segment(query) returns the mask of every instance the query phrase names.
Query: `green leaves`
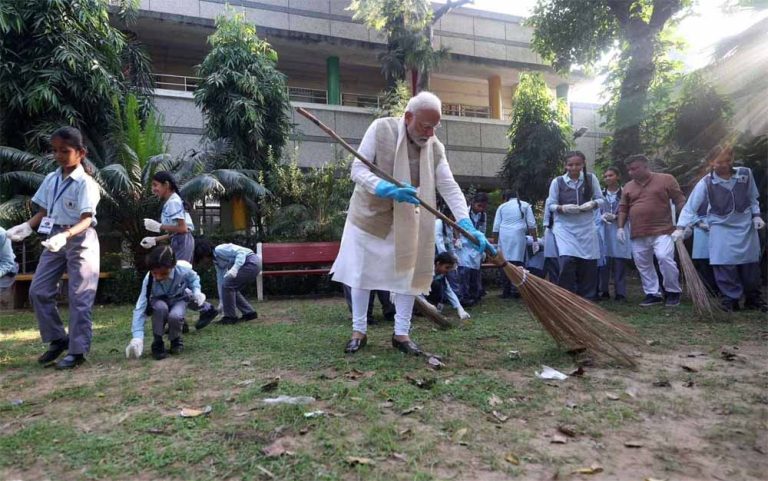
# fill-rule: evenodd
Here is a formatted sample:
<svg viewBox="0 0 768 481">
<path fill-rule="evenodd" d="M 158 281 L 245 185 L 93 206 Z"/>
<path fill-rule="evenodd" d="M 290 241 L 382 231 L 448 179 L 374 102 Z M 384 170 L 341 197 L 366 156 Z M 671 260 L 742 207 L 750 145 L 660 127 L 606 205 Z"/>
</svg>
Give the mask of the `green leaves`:
<svg viewBox="0 0 768 481">
<path fill-rule="evenodd" d="M 198 76 L 203 79 L 194 94 L 196 104 L 203 111 L 206 122 L 206 135 L 210 140 L 228 139 L 231 145 L 228 168 L 261 169 L 269 165 L 269 157 L 280 158 L 291 129 L 288 113 L 290 108 L 285 76 L 276 69 L 277 54 L 266 41 L 259 39 L 254 26 L 246 21 L 244 14 L 228 9 L 226 15 L 216 18 L 217 31 L 208 38 L 212 48 L 198 68 Z"/>
<path fill-rule="evenodd" d="M 546 199 L 550 180 L 560 173 L 564 154 L 570 147 L 571 131 L 566 110 L 556 103 L 540 73 L 523 73 L 514 98 L 511 124 L 509 130 L 510 150 L 498 175 L 504 179 L 505 187 L 518 193 L 521 198 L 535 204 Z"/>
</svg>

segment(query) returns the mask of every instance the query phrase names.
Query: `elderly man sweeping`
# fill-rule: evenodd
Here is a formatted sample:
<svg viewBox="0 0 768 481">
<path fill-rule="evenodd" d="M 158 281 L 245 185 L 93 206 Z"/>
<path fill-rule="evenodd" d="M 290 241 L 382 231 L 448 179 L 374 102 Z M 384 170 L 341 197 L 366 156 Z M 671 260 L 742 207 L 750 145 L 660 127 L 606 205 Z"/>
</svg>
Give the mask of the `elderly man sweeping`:
<svg viewBox="0 0 768 481">
<path fill-rule="evenodd" d="M 338 256 L 332 268 L 333 280 L 351 286 L 353 325 L 352 337 L 345 346 L 345 353 L 355 353 L 367 344 L 367 307 L 371 290 L 385 290 L 393 293 L 396 310 L 392 346 L 407 354 L 421 355 L 421 349 L 409 336 L 415 296 L 429 292 L 434 270 L 434 234 L 435 216 L 420 208 L 416 196 L 433 205 L 438 191 L 462 227 L 479 240 L 477 249 L 482 251 L 489 245 L 485 236 L 475 229 L 470 219 L 464 196 L 454 178 L 446 159 L 444 147 L 434 135 L 441 118 L 441 101 L 432 93 L 422 92 L 409 100 L 403 118 L 384 118 L 375 120 L 365 133 L 358 152 L 406 186 L 400 187 L 378 177 L 359 160 L 355 160 L 351 169 L 351 177 L 356 185 L 351 200 Z"/>
</svg>

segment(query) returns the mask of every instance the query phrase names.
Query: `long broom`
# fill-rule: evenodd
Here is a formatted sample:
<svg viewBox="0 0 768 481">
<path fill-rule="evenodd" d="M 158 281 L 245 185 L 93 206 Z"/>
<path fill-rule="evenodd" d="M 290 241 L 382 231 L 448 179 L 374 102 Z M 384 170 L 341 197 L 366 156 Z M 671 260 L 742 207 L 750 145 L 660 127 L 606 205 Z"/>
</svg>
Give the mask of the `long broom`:
<svg viewBox="0 0 768 481">
<path fill-rule="evenodd" d="M 509 263 L 505 260 L 500 250 L 494 255 L 489 248 L 487 252 L 495 264 L 503 268 L 504 273 L 518 289 L 531 315 L 537 319 L 558 344 L 569 350 L 587 350 L 598 356 L 607 357 L 631 366 L 635 365 L 633 358 L 621 349 L 620 344 L 627 343 L 637 345 L 641 344 L 632 328 L 620 322 L 611 314 L 589 301 L 569 291 L 531 274 L 524 269 Z M 402 183 L 376 166 L 358 152 L 335 132 L 306 110 L 300 107 L 296 111 L 307 118 L 361 161 L 376 175 L 402 188 Z M 416 197 L 420 202 L 420 206 L 456 229 L 473 243 L 479 244 L 474 237 L 446 216 Z"/>
<path fill-rule="evenodd" d="M 678 239 L 675 243 L 686 289 L 691 299 L 694 312 L 699 318 L 710 320 L 714 320 L 720 317 L 720 311 L 717 300 L 704 283 L 695 267 L 682 239 Z"/>
</svg>

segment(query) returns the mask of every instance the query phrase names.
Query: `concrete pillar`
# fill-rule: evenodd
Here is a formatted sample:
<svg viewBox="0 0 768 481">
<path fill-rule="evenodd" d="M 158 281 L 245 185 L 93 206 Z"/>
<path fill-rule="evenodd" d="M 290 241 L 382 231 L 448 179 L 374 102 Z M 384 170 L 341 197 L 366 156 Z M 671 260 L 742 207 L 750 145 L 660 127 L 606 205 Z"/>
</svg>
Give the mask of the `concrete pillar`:
<svg viewBox="0 0 768 481">
<path fill-rule="evenodd" d="M 556 95 L 558 99 L 563 99 L 566 101 L 568 100 L 569 84 L 565 83 L 556 86 Z"/>
<path fill-rule="evenodd" d="M 501 79 L 499 75 L 493 75 L 488 80 L 489 103 L 490 111 L 490 118 L 495 119 L 502 119 L 502 106 L 501 83 Z"/>
<path fill-rule="evenodd" d="M 327 103 L 331 105 L 341 105 L 340 73 L 340 66 L 339 57 L 335 56 L 331 56 L 326 59 L 327 71 Z"/>
</svg>

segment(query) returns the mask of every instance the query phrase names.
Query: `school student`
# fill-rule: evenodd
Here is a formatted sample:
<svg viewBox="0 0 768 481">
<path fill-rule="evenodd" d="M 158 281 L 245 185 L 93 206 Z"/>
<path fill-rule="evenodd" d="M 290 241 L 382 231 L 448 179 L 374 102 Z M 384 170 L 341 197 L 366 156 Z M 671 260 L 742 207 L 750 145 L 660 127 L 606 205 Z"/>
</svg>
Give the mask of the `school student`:
<svg viewBox="0 0 768 481">
<path fill-rule="evenodd" d="M 435 260 L 434 275 L 429 294 L 425 298 L 426 301 L 432 304 L 441 310 L 444 300 L 446 300 L 455 308 L 460 319 L 465 320 L 471 317 L 464 309 L 460 301 L 448 282 L 446 275 L 456 269 L 457 265 L 457 258 L 447 251 L 436 255 Z"/>
<path fill-rule="evenodd" d="M 588 299 L 597 300 L 599 245 L 597 230 L 594 224 L 594 210 L 602 206 L 604 202 L 599 183 L 595 175 L 587 172 L 586 157 L 579 151 L 572 151 L 565 154 L 566 173 L 552 180 L 545 207 L 554 215 L 554 224 L 552 230 L 558 247 L 560 269 L 559 276 L 559 285 Z"/>
<path fill-rule="evenodd" d="M 603 176 L 606 187 L 602 194 L 605 201 L 600 211 L 598 226 L 603 242 L 601 247 L 605 262 L 603 266 L 599 267 L 599 285 L 598 290 L 601 298 L 610 298 L 609 285 L 612 277 L 614 285 L 616 301 L 626 301 L 626 271 L 627 263 L 631 258 L 631 244 L 619 242 L 617 238 L 618 227 L 616 223 L 622 192 L 619 169 L 615 167 L 608 167 Z M 628 221 L 624 228 L 630 229 Z"/>
<path fill-rule="evenodd" d="M 765 223 L 760 216 L 759 197 L 752 171 L 745 167 L 733 168 L 734 156 L 732 145 L 719 145 L 712 148 L 707 157 L 713 169 L 697 183 L 683 209 L 677 223 L 677 229 L 672 235 L 673 241 L 683 237 L 685 228 L 700 219 L 699 208 L 704 202 L 708 203 L 705 223 L 709 228 L 709 256 L 717 286 L 722 296 L 722 308 L 726 311 L 738 311 L 740 298 L 745 297 L 745 308 L 768 312 L 768 308 L 761 294 L 759 261 L 760 253 L 758 230 L 765 228 Z"/>
<path fill-rule="evenodd" d="M 37 359 L 40 364 L 50 365 L 66 350 L 68 354 L 56 363 L 56 369 L 71 369 L 83 363 L 92 341 L 92 309 L 98 285 L 100 262 L 99 241 L 94 227 L 96 223 L 96 210 L 100 197 L 98 185 L 85 168 L 86 149 L 80 131 L 71 127 L 63 127 L 53 132 L 50 140 L 54 158 L 59 166 L 55 171 L 47 175 L 31 200 L 41 208 L 29 221 L 8 230 L 7 237 L 19 243 L 35 230 L 46 239 L 41 243 L 45 248 L 42 253 L 30 287 L 30 297 L 37 319 L 42 341 L 49 344 L 48 350 Z M 59 280 L 66 271 L 69 278 L 68 293 L 70 317 L 69 332 L 65 330 L 56 305 Z"/>
<path fill-rule="evenodd" d="M 469 207 L 469 217 L 474 227 L 482 234 L 486 236 L 487 226 L 487 209 L 489 201 L 489 197 L 487 193 L 483 192 L 477 192 L 473 197 Z M 477 275 L 472 278 L 476 285 L 475 287 L 469 286 L 469 290 L 478 293 L 477 302 L 487 294 L 483 286 L 480 269 L 478 266 Z"/>
<path fill-rule="evenodd" d="M 153 359 L 160 360 L 166 358 L 169 352 L 174 355 L 182 353 L 184 348 L 182 337 L 182 323 L 185 317 L 188 303 L 193 303 L 198 309 L 205 310 L 213 309 L 205 301 L 205 296 L 201 291 L 199 275 L 187 264 L 177 263 L 174 252 L 168 245 L 154 247 L 147 256 L 147 263 L 149 271 L 144 278 L 134 311 L 131 329 L 132 338 L 126 349 L 126 357 L 140 357 L 143 351 L 144 323 L 147 317 L 151 316 L 152 322 L 153 341 L 151 348 Z M 168 327 L 168 336 L 170 343 L 170 351 L 166 350 L 163 338 L 166 323 Z"/>
<path fill-rule="evenodd" d="M 7 289 L 14 283 L 16 275 L 18 271 L 18 266 L 15 261 L 15 256 L 12 249 L 11 240 L 7 237 L 6 230 L 0 227 L 0 289 Z"/>
<path fill-rule="evenodd" d="M 458 277 L 460 285 L 459 290 L 456 294 L 458 295 L 462 305 L 468 307 L 478 304 L 481 300 L 482 296 L 481 283 L 480 281 L 482 261 L 484 257 L 484 253 L 477 250 L 472 242 L 463 236 L 459 236 L 457 244 L 456 253 L 458 260 Z"/>
<path fill-rule="evenodd" d="M 256 282 L 260 269 L 260 259 L 251 249 L 230 243 L 219 245 L 215 247 L 206 239 L 198 239 L 195 246 L 194 259 L 194 265 L 207 262 L 212 262 L 215 268 L 217 276 L 217 288 L 223 316 L 219 323 L 226 325 L 257 319 L 258 315 L 256 311 L 241 292 L 247 285 Z M 237 317 L 238 310 L 242 313 L 242 317 Z"/>
<path fill-rule="evenodd" d="M 691 257 L 695 268 L 707 288 L 715 295 L 720 295 L 715 279 L 713 267 L 710 263 L 709 244 L 709 227 L 706 221 L 706 213 L 708 209 L 708 203 L 704 201 L 699 209 L 700 220 L 696 222 L 691 226 L 693 239 Z"/>
<path fill-rule="evenodd" d="M 529 234 L 532 238 L 533 255 L 538 252 L 539 246 L 536 236 L 536 223 L 531 205 L 515 196 L 511 191 L 505 191 L 502 196 L 504 202 L 496 210 L 492 231 L 494 236 L 498 238 L 498 244 L 506 260 L 512 264 L 519 266 L 525 265 L 527 254 L 527 238 Z M 506 298 L 519 297 L 519 293 L 506 276 L 502 274 L 503 291 L 501 297 Z"/>
<path fill-rule="evenodd" d="M 435 223 L 435 234 L 436 254 L 447 252 L 456 257 L 456 253 L 458 242 L 458 235 L 455 230 L 441 219 L 436 218 Z M 460 289 L 461 283 L 457 269 L 453 269 L 445 275 L 453 291 L 457 293 Z M 455 220 L 447 205 L 439 210 L 451 220 Z"/>
<path fill-rule="evenodd" d="M 559 255 L 555 238 L 552 232 L 554 221 L 554 217 L 552 213 L 549 209 L 545 208 L 543 215 L 543 224 L 545 228 L 543 240 L 543 250 L 544 262 L 543 267 L 544 275 L 551 283 L 558 284 L 559 280 Z"/>
<path fill-rule="evenodd" d="M 160 222 L 153 219 L 144 218 L 144 223 L 146 230 L 157 233 L 166 232 L 168 233 L 154 237 L 150 236 L 142 239 L 141 244 L 145 249 L 151 249 L 159 242 L 169 240 L 177 260 L 181 260 L 192 263 L 194 252 L 194 239 L 192 234 L 194 227 L 191 217 L 188 211 L 188 206 L 179 195 L 179 188 L 172 174 L 166 171 L 159 171 L 153 176 L 151 187 L 153 194 L 159 198 L 163 203 Z"/>
</svg>

